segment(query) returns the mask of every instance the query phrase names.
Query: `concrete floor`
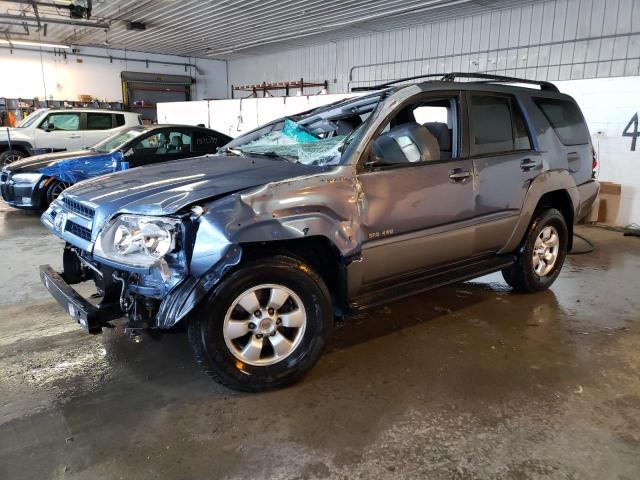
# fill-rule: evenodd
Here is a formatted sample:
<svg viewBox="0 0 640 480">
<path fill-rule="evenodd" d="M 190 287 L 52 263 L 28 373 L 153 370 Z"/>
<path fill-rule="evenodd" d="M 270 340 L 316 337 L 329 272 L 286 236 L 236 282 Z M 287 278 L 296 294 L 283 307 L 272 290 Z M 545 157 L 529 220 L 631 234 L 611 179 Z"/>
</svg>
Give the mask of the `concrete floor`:
<svg viewBox="0 0 640 480">
<path fill-rule="evenodd" d="M 510 294 L 499 275 L 438 290 L 391 304 L 365 318 L 355 319 L 335 332 L 325 355 L 302 383 L 282 391 L 257 395 L 238 394 L 218 386 L 195 367 L 183 331 L 135 342 L 117 330 L 97 336 L 84 335 L 39 285 L 37 266 L 42 263 L 60 264 L 61 243 L 42 229 L 36 215 L 0 211 L 0 479 L 277 478 L 393 478 L 466 479 L 485 478 L 640 479 L 640 240 L 595 228 L 579 229 L 598 245 L 593 254 L 569 257 L 561 276 L 551 291 L 529 296 Z"/>
</svg>

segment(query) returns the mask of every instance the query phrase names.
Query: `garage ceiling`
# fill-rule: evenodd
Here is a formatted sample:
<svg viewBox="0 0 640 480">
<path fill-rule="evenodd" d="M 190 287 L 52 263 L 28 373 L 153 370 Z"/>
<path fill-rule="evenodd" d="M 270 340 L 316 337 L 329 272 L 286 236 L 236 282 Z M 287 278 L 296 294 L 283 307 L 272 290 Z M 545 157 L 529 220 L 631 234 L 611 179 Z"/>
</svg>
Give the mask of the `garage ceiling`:
<svg viewBox="0 0 640 480">
<path fill-rule="evenodd" d="M 536 1 L 508 0 L 224 0 L 94 0 L 90 19 L 74 19 L 74 26 L 58 22 L 71 21 L 68 6 L 71 2 L 59 0 L 37 1 L 0 1 L 0 30 L 2 37 L 17 40 L 35 40 L 86 46 L 94 46 L 207 58 L 227 59 L 279 50 L 373 32 L 377 32 L 449 18 L 461 14 L 467 15 Z M 147 25 L 144 31 L 127 30 L 130 21 L 143 22 Z M 86 6 L 87 0 L 74 2 Z"/>
</svg>

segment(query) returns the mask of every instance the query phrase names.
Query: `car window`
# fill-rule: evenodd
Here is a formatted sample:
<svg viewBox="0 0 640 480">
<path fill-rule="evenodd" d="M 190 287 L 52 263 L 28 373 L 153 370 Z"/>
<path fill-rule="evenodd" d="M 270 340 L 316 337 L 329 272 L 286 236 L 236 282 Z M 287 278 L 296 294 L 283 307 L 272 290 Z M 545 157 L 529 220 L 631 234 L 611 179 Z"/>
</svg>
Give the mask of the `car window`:
<svg viewBox="0 0 640 480">
<path fill-rule="evenodd" d="M 215 153 L 218 146 L 218 138 L 214 135 L 210 133 L 206 132 L 198 131 L 193 131 L 193 146 L 192 151 L 195 153 Z"/>
<path fill-rule="evenodd" d="M 103 130 L 112 128 L 112 114 L 108 113 L 95 113 L 87 112 L 87 130 Z"/>
<path fill-rule="evenodd" d="M 589 132 L 581 112 L 576 104 L 572 101 L 555 99 L 538 98 L 534 100 L 556 132 L 562 143 L 566 145 L 577 145 L 589 143 L 590 139 Z"/>
<path fill-rule="evenodd" d="M 404 107 L 386 124 L 372 146 L 373 162 L 380 164 L 401 164 L 449 160 L 457 156 L 458 109 L 459 105 L 458 96 L 445 98 L 433 98 L 414 103 Z"/>
<path fill-rule="evenodd" d="M 191 140 L 191 136 L 183 132 L 175 131 L 161 131 L 147 137 L 135 143 L 132 147 L 135 153 L 147 155 L 174 155 L 189 152 Z"/>
<path fill-rule="evenodd" d="M 80 129 L 80 113 L 50 113 L 42 123 L 39 128 L 44 130 L 50 125 L 52 125 L 54 130 L 75 131 Z"/>
<path fill-rule="evenodd" d="M 125 118 L 123 114 L 114 114 L 116 120 L 116 124 L 118 127 L 126 125 L 125 124 Z"/>
<path fill-rule="evenodd" d="M 472 154 L 477 155 L 484 155 L 531 149 L 531 145 L 525 122 L 517 105 L 509 97 L 472 95 L 470 109 L 470 119 L 472 135 Z"/>
</svg>

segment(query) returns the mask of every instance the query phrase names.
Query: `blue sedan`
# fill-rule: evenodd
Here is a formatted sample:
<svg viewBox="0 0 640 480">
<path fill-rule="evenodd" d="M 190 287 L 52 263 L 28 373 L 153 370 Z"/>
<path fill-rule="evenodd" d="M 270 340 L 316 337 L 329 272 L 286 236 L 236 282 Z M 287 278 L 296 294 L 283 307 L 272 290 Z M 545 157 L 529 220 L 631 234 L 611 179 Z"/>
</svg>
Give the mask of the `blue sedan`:
<svg viewBox="0 0 640 480">
<path fill-rule="evenodd" d="M 30 157 L 7 165 L 0 174 L 0 189 L 4 201 L 14 207 L 22 209 L 43 210 L 65 189 L 71 185 L 83 180 L 125 169 L 185 158 L 196 157 L 215 153 L 218 148 L 232 140 L 229 136 L 207 128 L 182 125 L 143 125 L 133 127 L 108 138 L 85 150 L 54 153 Z"/>
</svg>

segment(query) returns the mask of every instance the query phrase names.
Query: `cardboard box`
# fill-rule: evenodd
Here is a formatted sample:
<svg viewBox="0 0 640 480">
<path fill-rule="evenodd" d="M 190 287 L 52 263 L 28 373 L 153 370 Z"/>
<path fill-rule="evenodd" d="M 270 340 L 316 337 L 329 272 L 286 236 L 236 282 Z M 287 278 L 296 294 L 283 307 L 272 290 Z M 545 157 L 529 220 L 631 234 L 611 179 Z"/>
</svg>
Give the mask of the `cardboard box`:
<svg viewBox="0 0 640 480">
<path fill-rule="evenodd" d="M 621 196 L 621 185 L 614 183 L 601 181 L 599 194 L 591 210 L 590 214 L 586 217 L 586 222 L 594 223 L 595 222 L 615 226 L 617 217 L 620 210 Z"/>
</svg>

